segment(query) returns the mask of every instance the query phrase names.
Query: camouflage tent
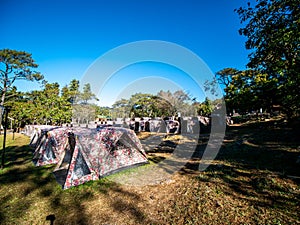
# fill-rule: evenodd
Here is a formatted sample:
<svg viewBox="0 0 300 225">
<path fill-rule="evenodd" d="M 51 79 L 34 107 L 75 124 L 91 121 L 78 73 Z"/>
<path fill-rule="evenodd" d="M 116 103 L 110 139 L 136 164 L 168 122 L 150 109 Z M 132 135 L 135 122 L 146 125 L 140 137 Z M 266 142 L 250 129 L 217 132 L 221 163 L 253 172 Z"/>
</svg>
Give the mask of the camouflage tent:
<svg viewBox="0 0 300 225">
<path fill-rule="evenodd" d="M 35 149 L 33 162 L 38 166 L 49 164 L 58 164 L 53 172 L 56 178 L 57 182 L 61 184 L 64 189 L 79 185 L 91 180 L 96 180 L 100 178 L 124 169 L 130 167 L 148 163 L 147 158 L 140 142 L 135 133 L 129 129 L 118 127 L 104 127 L 100 129 L 79 128 L 60 128 L 56 127 L 49 129 L 48 127 L 40 130 L 39 144 Z"/>
</svg>

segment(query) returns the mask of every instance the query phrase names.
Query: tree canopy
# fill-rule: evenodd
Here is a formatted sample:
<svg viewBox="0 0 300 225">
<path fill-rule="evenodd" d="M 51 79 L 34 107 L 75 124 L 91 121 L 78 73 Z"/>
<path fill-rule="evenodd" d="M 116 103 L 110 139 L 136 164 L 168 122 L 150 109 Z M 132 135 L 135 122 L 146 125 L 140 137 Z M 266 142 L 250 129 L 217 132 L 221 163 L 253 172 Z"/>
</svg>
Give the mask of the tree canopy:
<svg viewBox="0 0 300 225">
<path fill-rule="evenodd" d="M 176 91 L 172 93 L 171 91 L 166 91 L 160 90 L 156 95 L 144 93 L 138 93 L 134 94 L 128 99 L 121 99 L 115 102 L 112 107 L 112 111 L 111 115 L 114 117 L 160 117 L 177 116 L 179 112 L 183 116 L 193 116 L 197 115 L 197 112 L 203 112 L 197 109 L 202 105 L 199 103 L 193 102 L 196 98 L 191 98 L 188 94 L 181 90 Z M 209 113 L 204 114 L 209 116 Z"/>
<path fill-rule="evenodd" d="M 267 96 L 272 96 L 272 100 L 271 104 L 278 103 L 282 106 L 286 113 L 290 117 L 299 114 L 300 98 L 300 46 L 300 12 L 299 1 L 295 0 L 259 0 L 257 4 L 253 7 L 250 3 L 245 7 L 241 7 L 236 10 L 242 23 L 247 24 L 239 30 L 240 34 L 245 36 L 247 40 L 245 44 L 246 48 L 250 50 L 248 67 L 252 70 L 259 71 L 247 77 L 248 78 L 256 81 L 260 80 L 259 84 L 257 88 L 262 94 L 260 98 Z"/>
<path fill-rule="evenodd" d="M 26 93 L 18 92 L 16 88 L 12 88 L 7 92 L 6 101 L 6 105 L 11 107 L 10 117 L 12 117 L 19 127 L 23 124 L 31 124 L 35 123 L 40 124 L 55 124 L 70 123 L 72 120 L 81 123 L 86 123 L 95 119 L 95 112 L 100 108 L 95 105 L 86 103 L 84 104 L 77 103 L 80 101 L 79 96 L 82 94 L 79 90 L 79 81 L 74 79 L 61 89 L 58 83 L 49 83 L 46 81 L 43 82 L 43 90 L 34 90 Z"/>
<path fill-rule="evenodd" d="M 33 70 L 33 69 L 39 67 L 32 58 L 31 54 L 24 51 L 19 51 L 7 49 L 2 49 L 4 50 L 0 50 L 0 71 L 1 75 L 0 80 L 1 84 L 0 86 L 1 96 L 1 100 L 0 105 L 4 105 L 5 101 L 6 93 L 12 88 L 15 81 L 21 79 L 31 81 L 39 81 L 43 79 L 43 75 L 40 73 Z"/>
<path fill-rule="evenodd" d="M 62 96 L 64 96 L 67 100 L 69 102 L 73 105 L 73 104 L 77 103 L 80 94 L 79 87 L 79 81 L 75 79 L 71 80 L 70 84 L 63 87 L 61 91 Z"/>
<path fill-rule="evenodd" d="M 99 101 L 99 100 L 94 93 L 92 93 L 90 84 L 89 83 L 85 83 L 87 84 L 84 84 L 82 93 L 78 96 L 80 96 L 80 100 L 81 100 L 83 104 L 87 104 L 89 102 L 87 101 L 94 100 Z M 76 88 L 76 87 L 77 86 L 73 87 Z"/>
</svg>

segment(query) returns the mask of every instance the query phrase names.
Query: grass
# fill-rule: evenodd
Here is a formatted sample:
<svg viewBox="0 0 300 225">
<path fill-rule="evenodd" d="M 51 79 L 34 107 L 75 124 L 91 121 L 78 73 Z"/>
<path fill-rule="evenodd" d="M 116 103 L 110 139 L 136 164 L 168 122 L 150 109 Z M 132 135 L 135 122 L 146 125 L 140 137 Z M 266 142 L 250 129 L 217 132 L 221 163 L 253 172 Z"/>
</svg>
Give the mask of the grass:
<svg viewBox="0 0 300 225">
<path fill-rule="evenodd" d="M 141 168 L 146 169 L 163 159 L 161 155 L 166 158 L 172 153 L 168 152 L 151 152 L 148 157 L 152 159 L 150 164 L 142 167 L 134 168 L 102 179 L 98 181 L 91 182 L 63 191 L 52 175 L 53 166 L 34 167 L 31 161 L 32 157 L 32 150 L 28 147 L 29 139 L 25 136 L 16 133 L 15 140 L 8 134 L 5 164 L 5 168 L 0 171 L 0 224 L 50 224 L 50 219 L 55 217 L 54 224 L 300 224 L 300 166 L 295 162 L 300 154 L 300 141 L 297 135 L 297 127 L 292 128 L 284 124 L 266 123 L 262 122 L 240 126 L 232 126 L 227 130 L 224 142 L 215 161 L 203 173 L 197 170 L 202 154 L 205 149 L 208 138 L 204 135 L 200 137 L 198 146 L 193 157 L 180 172 L 174 174 L 170 180 L 153 185 L 141 186 L 128 186 L 113 182 L 117 178 L 138 173 Z M 173 142 L 176 146 L 177 136 L 166 138 Z"/>
</svg>

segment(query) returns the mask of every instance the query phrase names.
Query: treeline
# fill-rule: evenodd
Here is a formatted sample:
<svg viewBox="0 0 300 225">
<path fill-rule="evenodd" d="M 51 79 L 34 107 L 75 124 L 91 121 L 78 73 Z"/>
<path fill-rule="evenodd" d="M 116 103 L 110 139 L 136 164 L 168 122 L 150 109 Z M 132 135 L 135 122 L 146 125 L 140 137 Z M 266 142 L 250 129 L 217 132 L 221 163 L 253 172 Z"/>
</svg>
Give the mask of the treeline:
<svg viewBox="0 0 300 225">
<path fill-rule="evenodd" d="M 178 112 L 182 116 L 193 116 L 198 115 L 209 116 L 219 101 L 217 100 L 213 102 L 206 98 L 204 102 L 200 103 L 183 91 L 179 90 L 174 92 L 166 91 L 159 91 L 156 95 L 141 93 L 134 94 L 128 99 L 122 99 L 117 101 L 110 107 L 99 107 L 96 103 L 92 103 L 93 100 L 98 101 L 95 94 L 91 92 L 90 84 L 84 84 L 81 92 L 79 80 L 73 79 L 69 84 L 60 88 L 59 83 L 49 83 L 43 80 L 43 86 L 42 90 L 36 90 L 29 92 L 18 92 L 16 86 L 6 93 L 5 103 L 5 107 L 10 109 L 9 116 L 14 122 L 15 126 L 21 127 L 27 124 L 46 124 L 59 125 L 67 123 L 87 124 L 96 119 L 98 115 L 103 116 L 110 119 L 121 118 L 148 117 L 157 117 L 178 116 Z"/>
<path fill-rule="evenodd" d="M 138 93 L 134 94 L 128 99 L 123 99 L 116 101 L 113 105 L 111 109 L 107 109 L 106 113 L 110 113 L 111 116 L 115 118 L 117 117 L 121 118 L 146 117 L 154 117 L 183 116 L 194 116 L 198 115 L 209 116 L 214 108 L 220 101 L 211 101 L 207 98 L 201 103 L 196 101 L 196 99 L 192 97 L 188 94 L 181 90 L 173 92 L 160 90 L 156 95 L 142 93 Z"/>
<path fill-rule="evenodd" d="M 89 104 L 88 101 L 95 99 L 97 100 L 95 95 L 91 91 L 90 84 L 85 84 L 81 93 L 79 90 L 79 81 L 74 79 L 67 85 L 62 88 L 61 89 L 58 83 L 49 83 L 43 80 L 43 86 L 42 90 L 36 90 L 29 92 L 18 92 L 15 86 L 6 93 L 5 103 L 5 107 L 10 109 L 9 113 L 9 117 L 14 120 L 14 121 L 17 126 L 21 126 L 24 124 L 55 124 L 59 125 L 63 123 L 71 123 L 72 117 L 77 116 L 87 119 L 93 120 L 95 119 L 90 117 L 91 112 L 98 110 L 96 104 Z M 89 108 L 88 113 L 84 112 L 84 117 L 80 114 L 82 114 L 79 108 Z"/>
</svg>

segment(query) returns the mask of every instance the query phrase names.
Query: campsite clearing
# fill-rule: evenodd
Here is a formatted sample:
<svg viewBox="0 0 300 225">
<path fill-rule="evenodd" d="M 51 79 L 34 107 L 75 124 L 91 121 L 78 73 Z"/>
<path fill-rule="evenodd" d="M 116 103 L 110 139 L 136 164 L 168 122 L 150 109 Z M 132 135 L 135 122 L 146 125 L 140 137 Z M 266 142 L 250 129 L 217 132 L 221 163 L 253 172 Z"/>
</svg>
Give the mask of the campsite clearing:
<svg viewBox="0 0 300 225">
<path fill-rule="evenodd" d="M 227 131 L 224 143 L 216 159 L 210 167 L 204 172 L 197 171 L 201 156 L 207 142 L 207 136 L 200 137 L 197 151 L 184 168 L 169 179 L 155 185 L 139 186 L 122 185 L 113 181 L 119 177 L 124 176 L 128 173 L 138 173 L 140 168 L 147 168 L 148 165 L 118 173 L 96 181 L 88 182 L 82 185 L 65 190 L 56 182 L 52 173 L 54 166 L 48 165 L 40 167 L 35 167 L 32 162 L 32 151 L 28 146 L 30 138 L 16 133 L 14 141 L 9 134 L 7 138 L 7 151 L 5 168 L 0 171 L 0 224 L 50 224 L 50 220 L 55 218 L 54 224 L 300 224 L 300 166 L 295 162 L 300 154 L 300 142 L 297 127 L 292 128 L 284 124 L 269 122 L 230 127 Z M 155 163 L 169 156 L 169 152 L 150 153 L 147 158 L 151 163 Z M 167 140 L 176 144 L 176 136 L 169 136 Z"/>
</svg>

